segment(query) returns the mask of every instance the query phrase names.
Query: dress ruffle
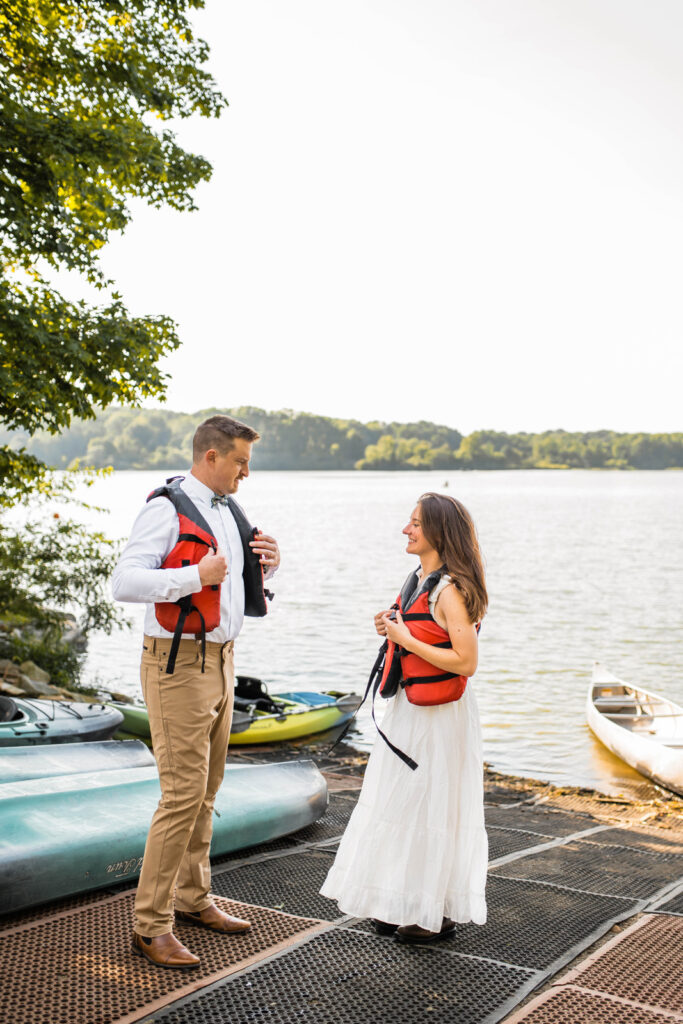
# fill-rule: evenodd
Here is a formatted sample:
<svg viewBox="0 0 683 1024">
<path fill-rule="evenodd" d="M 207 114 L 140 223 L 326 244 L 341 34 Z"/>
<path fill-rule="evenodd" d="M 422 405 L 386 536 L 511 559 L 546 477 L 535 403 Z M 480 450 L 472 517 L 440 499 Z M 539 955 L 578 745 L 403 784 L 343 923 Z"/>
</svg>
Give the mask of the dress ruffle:
<svg viewBox="0 0 683 1024">
<path fill-rule="evenodd" d="M 419 763 L 413 772 L 378 738 L 368 763 L 361 793 L 321 892 L 338 903 L 340 911 L 360 917 L 371 917 L 399 925 L 416 924 L 433 932 L 440 929 L 443 917 L 483 924 L 486 920 L 485 890 L 488 854 L 483 808 L 483 775 L 481 731 L 476 700 L 470 681 L 460 701 L 432 707 L 411 706 L 402 690 L 389 703 L 381 726 L 393 743 Z"/>
</svg>

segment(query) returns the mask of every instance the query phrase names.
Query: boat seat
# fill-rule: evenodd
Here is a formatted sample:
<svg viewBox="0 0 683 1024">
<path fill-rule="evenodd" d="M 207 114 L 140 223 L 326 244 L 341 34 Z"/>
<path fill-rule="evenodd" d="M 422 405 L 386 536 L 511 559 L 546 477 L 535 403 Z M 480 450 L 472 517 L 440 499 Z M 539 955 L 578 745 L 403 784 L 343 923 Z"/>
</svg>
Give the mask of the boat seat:
<svg viewBox="0 0 683 1024">
<path fill-rule="evenodd" d="M 601 697 L 593 698 L 593 703 L 597 706 L 611 705 L 630 706 L 635 706 L 659 704 L 667 704 L 661 698 L 645 699 L 639 699 L 631 697 L 623 697 L 618 695 L 614 697 Z"/>
<path fill-rule="evenodd" d="M 258 677 L 237 676 L 235 683 L 234 707 L 242 711 L 249 712 L 256 710 L 270 714 L 281 714 L 285 708 L 283 704 L 276 701 L 269 695 L 266 685 Z"/>
<path fill-rule="evenodd" d="M 236 696 L 234 697 L 234 708 L 245 712 L 252 712 L 255 710 L 271 714 L 281 714 L 285 709 L 285 705 L 275 701 L 268 696 L 252 699 Z"/>
<path fill-rule="evenodd" d="M 0 723 L 7 723 L 22 718 L 22 713 L 14 701 L 10 697 L 4 696 L 0 696 Z"/>
<path fill-rule="evenodd" d="M 639 714 L 632 712 L 611 712 L 606 710 L 601 712 L 606 718 L 628 718 L 634 720 L 642 719 L 650 721 L 655 719 L 668 718 L 681 718 L 681 712 L 662 713 L 649 711 Z"/>
<path fill-rule="evenodd" d="M 255 701 L 262 698 L 268 698 L 268 691 L 266 686 L 260 678 L 237 675 L 235 682 L 235 697 Z"/>
</svg>

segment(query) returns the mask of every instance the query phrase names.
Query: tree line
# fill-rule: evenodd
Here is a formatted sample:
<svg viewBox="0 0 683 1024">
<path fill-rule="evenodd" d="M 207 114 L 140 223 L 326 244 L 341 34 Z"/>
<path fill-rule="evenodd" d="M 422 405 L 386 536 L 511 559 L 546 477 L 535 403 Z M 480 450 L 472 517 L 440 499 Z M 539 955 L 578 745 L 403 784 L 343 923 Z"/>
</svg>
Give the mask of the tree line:
<svg viewBox="0 0 683 1024">
<path fill-rule="evenodd" d="M 261 469 L 298 470 L 336 470 L 577 469 L 683 469 L 683 433 L 621 433 L 605 430 L 580 433 L 557 430 L 534 433 L 511 433 L 481 430 L 465 435 L 452 428 L 424 421 L 408 423 L 360 422 L 286 410 L 268 411 L 250 406 L 229 409 L 207 409 L 191 414 L 162 410 L 111 408 L 100 412 L 95 419 L 74 420 L 70 428 L 55 436 L 47 432 L 0 434 L 0 441 L 25 450 L 51 467 L 66 469 L 77 463 L 95 468 L 172 470 L 185 468 L 190 458 L 192 436 L 199 421 L 218 412 L 230 414 L 254 426 L 263 436 L 254 451 L 254 465 Z"/>
</svg>

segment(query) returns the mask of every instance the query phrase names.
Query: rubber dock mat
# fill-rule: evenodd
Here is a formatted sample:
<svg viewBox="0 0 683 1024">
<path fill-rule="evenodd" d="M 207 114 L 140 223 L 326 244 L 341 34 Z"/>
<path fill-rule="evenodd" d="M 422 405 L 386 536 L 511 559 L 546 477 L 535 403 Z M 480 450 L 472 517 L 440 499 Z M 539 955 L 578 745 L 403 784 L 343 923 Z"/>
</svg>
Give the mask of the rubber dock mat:
<svg viewBox="0 0 683 1024">
<path fill-rule="evenodd" d="M 0 918 L 0 1023 L 5 1024 L 359 1024 L 498 1024 L 514 1015 L 535 1024 L 643 1024 L 683 1020 L 683 835 L 672 828 L 624 827 L 599 815 L 599 801 L 572 809 L 541 803 L 527 785 L 506 787 L 499 778 L 487 792 L 486 814 L 491 862 L 487 886 L 488 921 L 484 926 L 458 925 L 454 936 L 431 947 L 406 946 L 375 933 L 369 922 L 344 915 L 318 892 L 333 860 L 333 850 L 353 811 L 357 794 L 340 775 L 326 815 L 298 833 L 214 860 L 212 885 L 218 904 L 252 922 L 252 931 L 245 936 L 225 936 L 178 923 L 177 934 L 203 960 L 199 969 L 183 972 L 158 969 L 130 952 L 134 886 L 87 894 Z M 591 955 L 587 954 L 615 928 L 625 929 Z M 531 996 L 543 986 L 552 986 L 538 998 Z M 581 956 L 589 957 L 569 974 Z"/>
<path fill-rule="evenodd" d="M 273 910 L 217 899 L 216 903 L 228 912 L 251 920 L 252 930 L 243 936 L 222 935 L 189 925 L 177 924 L 176 935 L 201 957 L 201 967 L 188 971 L 161 970 L 130 952 L 134 893 L 128 892 L 7 929 L 0 936 L 0 1021 L 21 1024 L 129 1024 L 202 987 L 286 948 L 324 926 L 318 922 L 286 915 Z"/>
<path fill-rule="evenodd" d="M 683 918 L 645 915 L 556 982 L 554 986 L 507 1019 L 507 1024 L 600 1024 L 654 1024 L 665 1021 L 683 1021 Z"/>
<path fill-rule="evenodd" d="M 525 989 L 529 982 L 529 972 L 432 949 L 405 948 L 389 941 L 337 929 L 313 939 L 290 953 L 155 1016 L 166 1024 L 308 1024 L 421 1024 L 432 1019 L 435 1024 L 477 1024 Z"/>
<path fill-rule="evenodd" d="M 581 891 L 633 900 L 651 897 L 683 872 L 683 862 L 675 870 L 670 860 L 627 846 L 616 848 L 577 841 L 533 854 L 514 862 L 492 869 L 492 874 L 554 884 Z"/>
</svg>

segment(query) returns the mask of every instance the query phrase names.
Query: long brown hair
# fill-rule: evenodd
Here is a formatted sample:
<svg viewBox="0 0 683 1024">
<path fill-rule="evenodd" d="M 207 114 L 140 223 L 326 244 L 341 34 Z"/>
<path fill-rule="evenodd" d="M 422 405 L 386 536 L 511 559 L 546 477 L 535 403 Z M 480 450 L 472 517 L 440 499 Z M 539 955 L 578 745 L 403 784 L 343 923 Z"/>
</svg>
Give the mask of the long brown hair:
<svg viewBox="0 0 683 1024">
<path fill-rule="evenodd" d="M 421 511 L 421 528 L 426 541 L 437 551 L 454 583 L 462 595 L 471 621 L 479 622 L 486 612 L 488 600 L 482 557 L 474 524 L 466 508 L 453 497 L 428 491 L 417 500 Z"/>
</svg>

